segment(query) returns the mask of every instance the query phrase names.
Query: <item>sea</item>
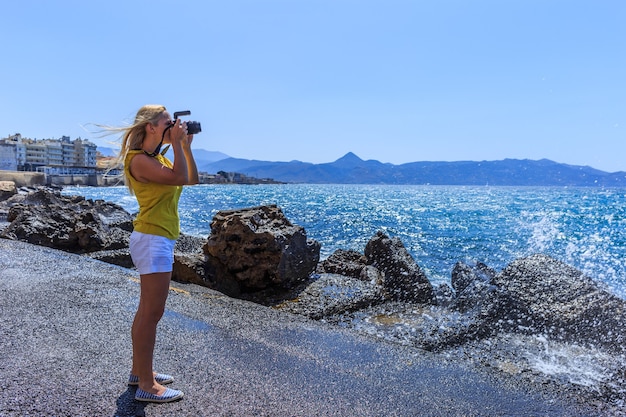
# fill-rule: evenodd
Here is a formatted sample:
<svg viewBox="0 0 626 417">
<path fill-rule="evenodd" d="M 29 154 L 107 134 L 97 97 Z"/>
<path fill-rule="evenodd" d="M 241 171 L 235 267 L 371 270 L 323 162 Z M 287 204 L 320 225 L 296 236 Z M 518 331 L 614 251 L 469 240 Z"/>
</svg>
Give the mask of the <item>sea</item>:
<svg viewBox="0 0 626 417">
<path fill-rule="evenodd" d="M 363 252 L 368 241 L 379 231 L 400 239 L 433 284 L 450 283 L 452 269 L 458 261 L 470 264 L 481 262 L 499 271 L 515 259 L 537 253 L 547 254 L 580 270 L 618 296 L 626 299 L 626 189 L 614 188 L 451 186 L 391 185 L 344 185 L 279 184 L 275 185 L 197 185 L 184 187 L 179 206 L 182 233 L 207 238 L 213 217 L 219 210 L 231 210 L 270 204 L 277 205 L 291 222 L 304 228 L 308 237 L 321 243 L 321 260 L 339 249 L 350 249 Z M 138 203 L 125 187 L 80 187 L 64 187 L 62 193 L 115 202 L 133 214 L 138 210 Z"/>
<path fill-rule="evenodd" d="M 207 238 L 213 217 L 219 211 L 273 204 L 279 206 L 290 221 L 304 228 L 308 237 L 321 243 L 321 259 L 326 258 L 338 249 L 352 249 L 362 253 L 368 241 L 379 231 L 400 239 L 433 285 L 450 284 L 452 270 L 457 261 L 471 264 L 481 262 L 498 271 L 516 259 L 537 253 L 547 254 L 580 270 L 618 297 L 626 300 L 626 189 L 612 188 L 379 185 L 337 185 L 282 184 L 278 185 L 197 185 L 184 188 L 179 205 L 182 233 Z M 626 382 L 623 373 L 626 357 L 609 355 L 602 351 L 553 340 L 539 335 L 502 335 L 498 340 L 485 340 L 467 344 L 447 353 L 453 357 L 465 357 L 489 367 L 547 384 L 555 382 L 609 402 L 618 414 L 626 413 Z M 422 322 L 436 320 L 437 310 L 423 310 L 412 305 L 356 313 L 339 324 L 380 339 L 411 346 Z M 133 214 L 138 210 L 137 202 L 124 186 L 114 187 L 65 187 L 62 193 L 115 202 Z"/>
</svg>

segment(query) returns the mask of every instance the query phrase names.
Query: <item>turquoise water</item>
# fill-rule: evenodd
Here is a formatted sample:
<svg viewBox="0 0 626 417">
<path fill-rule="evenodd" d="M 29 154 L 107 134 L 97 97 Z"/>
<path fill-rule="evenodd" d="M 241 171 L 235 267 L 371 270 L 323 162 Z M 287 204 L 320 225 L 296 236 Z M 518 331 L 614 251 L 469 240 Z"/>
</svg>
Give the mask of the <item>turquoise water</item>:
<svg viewBox="0 0 626 417">
<path fill-rule="evenodd" d="M 516 258 L 534 253 L 548 254 L 577 268 L 606 285 L 619 296 L 626 297 L 626 189 L 534 187 L 492 187 L 348 185 L 199 185 L 185 188 L 180 201 L 181 228 L 184 233 L 200 236 L 209 236 L 211 219 L 217 211 L 269 204 L 278 204 L 291 222 L 305 227 L 308 237 L 322 243 L 322 259 L 338 249 L 352 249 L 362 252 L 369 239 L 379 230 L 400 238 L 433 283 L 449 282 L 451 270 L 457 261 L 471 262 L 480 261 L 499 271 Z M 131 213 L 137 212 L 137 203 L 124 187 L 66 187 L 63 192 L 67 194 L 79 194 L 92 199 L 102 199 L 120 204 Z"/>
</svg>

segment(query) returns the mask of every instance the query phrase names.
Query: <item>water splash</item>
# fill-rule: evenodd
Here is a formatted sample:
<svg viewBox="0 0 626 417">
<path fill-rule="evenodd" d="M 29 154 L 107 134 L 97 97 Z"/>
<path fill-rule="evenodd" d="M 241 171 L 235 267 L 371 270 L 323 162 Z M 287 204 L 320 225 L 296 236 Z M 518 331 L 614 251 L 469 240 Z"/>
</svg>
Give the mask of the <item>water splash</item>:
<svg viewBox="0 0 626 417">
<path fill-rule="evenodd" d="M 601 392 L 600 388 L 610 382 L 612 374 L 609 370 L 615 362 L 615 358 L 600 351 L 582 347 L 575 344 L 567 344 L 551 341 L 543 336 L 534 336 L 518 340 L 518 347 L 522 352 L 528 366 L 532 369 L 561 381 L 583 386 Z"/>
</svg>

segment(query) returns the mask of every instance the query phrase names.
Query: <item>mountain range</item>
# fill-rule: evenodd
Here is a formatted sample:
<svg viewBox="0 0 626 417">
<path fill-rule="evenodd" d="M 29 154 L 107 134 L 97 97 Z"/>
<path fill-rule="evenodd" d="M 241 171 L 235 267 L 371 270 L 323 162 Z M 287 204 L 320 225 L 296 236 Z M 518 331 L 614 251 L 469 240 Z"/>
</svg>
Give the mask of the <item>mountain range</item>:
<svg viewBox="0 0 626 417">
<path fill-rule="evenodd" d="M 316 164 L 299 161 L 275 162 L 234 158 L 220 152 L 213 152 L 194 148 L 194 154 L 199 170 L 208 173 L 216 173 L 220 171 L 241 173 L 249 177 L 268 178 L 287 183 L 336 184 L 472 185 L 513 186 L 586 186 L 619 187 L 626 186 L 626 172 L 618 172 L 610 173 L 587 166 L 579 166 L 560 163 L 549 160 L 507 159 L 495 161 L 414 162 L 397 165 L 371 160 L 363 160 L 351 152 L 333 162 Z"/>
<path fill-rule="evenodd" d="M 418 162 L 396 165 L 375 160 L 363 160 L 353 153 L 349 152 L 334 162 L 318 164 L 307 163 L 299 161 L 275 162 L 230 158 L 198 164 L 200 170 L 213 173 L 218 171 L 237 172 L 256 178 L 271 178 L 278 181 L 296 183 L 375 184 L 460 185 L 525 186 L 602 186 L 613 187 L 626 186 L 626 172 L 609 173 L 586 166 L 577 166 L 559 163 L 547 159 L 537 160 L 508 159 L 496 161 Z"/>
</svg>

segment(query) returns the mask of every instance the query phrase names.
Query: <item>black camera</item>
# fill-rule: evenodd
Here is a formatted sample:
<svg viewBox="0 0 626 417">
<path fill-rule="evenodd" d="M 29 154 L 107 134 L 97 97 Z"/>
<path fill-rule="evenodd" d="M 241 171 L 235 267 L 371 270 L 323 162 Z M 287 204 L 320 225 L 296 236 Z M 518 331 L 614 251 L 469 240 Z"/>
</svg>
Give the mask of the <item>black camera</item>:
<svg viewBox="0 0 626 417">
<path fill-rule="evenodd" d="M 187 123 L 186 121 L 187 130 L 187 134 L 191 135 L 199 133 L 202 131 L 200 122 L 194 121 L 188 121 Z M 174 120 L 178 119 L 179 117 L 180 116 L 189 115 L 192 113 L 188 110 L 186 111 L 179 111 L 174 113 Z"/>
</svg>

